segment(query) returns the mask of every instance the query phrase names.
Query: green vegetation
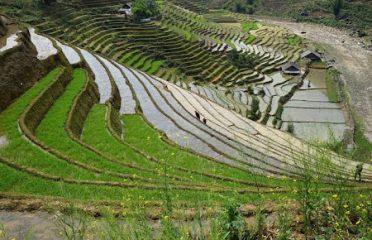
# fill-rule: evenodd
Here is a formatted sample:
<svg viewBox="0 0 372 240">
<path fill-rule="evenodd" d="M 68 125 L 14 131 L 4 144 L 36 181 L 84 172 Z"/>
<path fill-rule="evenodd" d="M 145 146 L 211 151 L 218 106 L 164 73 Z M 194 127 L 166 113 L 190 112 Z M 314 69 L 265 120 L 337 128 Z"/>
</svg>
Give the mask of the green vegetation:
<svg viewBox="0 0 372 240">
<path fill-rule="evenodd" d="M 289 45 L 298 46 L 300 43 L 301 45 L 302 40 L 301 37 L 300 37 L 296 35 L 292 36 L 288 38 L 288 43 Z"/>
<path fill-rule="evenodd" d="M 253 68 L 257 63 L 257 56 L 253 54 L 245 53 L 240 53 L 235 49 L 234 49 L 228 53 L 228 58 L 231 64 L 241 68 L 245 67 L 246 68 Z"/>
<path fill-rule="evenodd" d="M 364 134 L 364 129 L 362 120 L 354 114 L 353 113 L 354 123 L 355 123 L 354 130 L 354 137 L 355 147 L 351 153 L 351 158 L 358 161 L 367 162 L 371 160 L 372 156 L 372 143 L 368 140 Z"/>
<path fill-rule="evenodd" d="M 242 21 L 241 26 L 244 32 L 248 32 L 252 30 L 256 30 L 258 29 L 257 22 L 253 21 L 245 21 L 247 22 L 243 22 Z"/>
<path fill-rule="evenodd" d="M 249 44 L 253 42 L 256 38 L 254 35 L 250 34 L 247 40 L 246 41 L 247 44 Z"/>
<path fill-rule="evenodd" d="M 235 0 L 231 1 L 227 1 L 226 5 L 225 3 L 225 8 L 230 10 L 231 11 L 239 13 L 251 14 L 255 13 L 257 6 L 257 0 Z"/>
<path fill-rule="evenodd" d="M 354 133 L 353 137 L 354 145 L 352 149 L 348 149 L 344 142 L 340 140 L 336 140 L 332 135 L 330 141 L 326 143 L 320 145 L 321 147 L 325 147 L 341 155 L 356 161 L 365 162 L 369 162 L 372 157 L 372 143 L 368 140 L 364 134 L 363 121 L 353 112 L 354 126 Z"/>
<path fill-rule="evenodd" d="M 0 114 L 0 137 L 6 137 L 7 143 L 0 146 L 0 193 L 22 198 L 31 196 L 46 205 L 57 203 L 56 226 L 64 239 L 121 239 L 198 240 L 311 239 L 371 239 L 371 188 L 369 182 L 355 183 L 349 179 L 352 174 L 347 162 L 332 162 L 339 159 L 318 146 L 309 146 L 285 133 L 260 125 L 267 121 L 267 115 L 278 122 L 284 110 L 283 105 L 299 86 L 294 78 L 275 79 L 273 72 L 284 63 L 298 58 L 304 47 L 301 38 L 277 27 L 260 26 L 241 15 L 222 10 L 212 11 L 204 17 L 176 7 L 165 1 L 137 0 L 133 7 L 136 20 L 157 16 L 162 12 L 163 20 L 147 23 L 137 23 L 115 15 L 104 14 L 104 7 L 76 9 L 66 3 L 56 15 L 45 12 L 45 18 L 33 21 L 45 33 L 65 41 L 66 37 L 80 48 L 90 47 L 104 56 L 150 73 L 156 73 L 188 89 L 193 86 L 199 94 L 260 123 L 254 123 L 183 91 L 152 79 L 135 79 L 138 73 L 133 72 L 133 77 L 125 71 L 121 72 L 131 90 L 116 89 L 115 80 L 106 81 L 112 86 L 111 99 L 104 104 L 98 104 L 98 92 L 83 63 L 79 67 L 61 66 L 54 69 Z M 155 116 L 163 115 L 175 124 L 207 145 L 212 153 L 210 159 L 172 142 L 173 135 L 166 135 L 158 130 L 162 125 L 152 126 L 145 116 L 156 111 Z M 357 147 L 347 154 L 343 142 L 332 141 L 326 146 L 339 154 L 364 162 L 370 161 L 372 145 L 363 135 L 362 125 L 356 120 L 354 139 Z M 135 114 L 121 115 L 117 111 L 120 91 L 132 91 L 137 106 Z M 339 101 L 336 70 L 328 70 L 326 81 L 329 99 L 334 102 Z M 178 99 L 187 114 L 203 108 L 202 118 L 208 119 L 205 126 L 183 114 L 175 105 Z M 38 116 L 32 129 L 22 128 L 23 116 Z M 210 48 L 226 44 L 235 48 L 227 53 L 226 49 L 212 52 Z M 236 50 L 241 42 L 253 43 L 240 52 Z M 271 113 L 274 97 L 279 103 L 276 113 Z M 185 5 L 197 7 L 199 0 L 185 1 Z M 257 1 L 230 1 L 256 6 Z M 154 110 L 145 108 L 147 101 L 153 101 Z M 295 126 L 290 122 L 286 130 L 293 134 Z M 7 232 L 0 223 L 0 240 Z M 151 9 L 161 1 L 161 9 Z M 164 97 L 165 104 L 160 105 L 157 100 Z M 34 106 L 46 107 L 41 113 Z M 194 36 L 207 41 L 193 41 Z M 73 130 L 76 123 L 82 132 Z M 90 213 L 101 216 L 97 221 Z M 234 23 L 221 25 L 215 22 L 230 22 Z M 153 219 L 159 220 L 154 229 Z M 248 32 L 252 30 L 257 30 L 253 36 Z M 145 93 L 152 96 L 144 100 Z M 110 127 L 114 121 L 115 131 Z M 363 176 L 366 181 L 372 176 Z M 52 64 L 59 61 L 56 56 Z M 172 93 L 175 99 L 168 98 Z"/>
<path fill-rule="evenodd" d="M 330 101 L 333 102 L 340 102 L 339 93 L 340 89 L 339 91 L 338 79 L 339 73 L 334 69 L 328 69 L 326 73 L 326 78 L 325 78 L 327 89 L 327 95 Z"/>
<path fill-rule="evenodd" d="M 132 13 L 136 21 L 137 20 L 138 21 L 142 19 L 154 17 L 158 17 L 160 15 L 160 11 L 157 2 L 154 0 L 136 0 L 133 2 L 132 9 Z"/>
<path fill-rule="evenodd" d="M 250 116 L 249 118 L 254 121 L 259 119 L 260 117 L 259 105 L 259 101 L 255 96 L 252 100 L 252 103 L 250 112 Z"/>
<path fill-rule="evenodd" d="M 212 22 L 219 23 L 235 23 L 237 22 L 235 18 L 230 15 L 230 12 L 229 12 L 225 10 L 209 10 L 208 13 L 204 14 L 203 17 L 208 20 Z"/>
<path fill-rule="evenodd" d="M 338 17 L 341 11 L 341 10 L 344 6 L 344 1 L 342 0 L 330 0 L 331 2 L 332 9 L 335 16 Z"/>
<path fill-rule="evenodd" d="M 258 1 L 232 0 L 234 1 L 224 1 L 225 3 L 224 8 L 229 9 L 230 11 L 243 13 L 272 16 L 291 19 L 298 21 L 318 23 L 330 26 L 362 31 L 369 34 L 372 34 L 372 21 L 369 14 L 372 12 L 372 5 L 369 0 L 355 1 L 331 0 L 313 0 L 309 1 L 297 0 L 267 1 L 262 0 Z M 213 2 L 218 2 L 218 0 L 210 0 Z"/>
</svg>

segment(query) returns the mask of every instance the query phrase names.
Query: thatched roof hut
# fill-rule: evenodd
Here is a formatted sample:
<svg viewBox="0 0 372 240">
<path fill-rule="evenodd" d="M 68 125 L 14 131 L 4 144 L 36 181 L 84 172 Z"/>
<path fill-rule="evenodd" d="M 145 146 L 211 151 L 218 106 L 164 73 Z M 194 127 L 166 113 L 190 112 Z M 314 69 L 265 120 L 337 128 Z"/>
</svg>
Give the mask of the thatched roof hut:
<svg viewBox="0 0 372 240">
<path fill-rule="evenodd" d="M 318 53 L 314 51 L 308 50 L 306 51 L 301 54 L 301 58 L 306 59 L 308 59 L 312 61 L 316 61 L 321 60 L 321 55 Z"/>
<path fill-rule="evenodd" d="M 301 74 L 301 69 L 299 65 L 297 63 L 293 62 L 288 62 L 288 63 L 282 66 L 282 72 L 286 74 L 293 75 L 297 75 Z"/>
</svg>

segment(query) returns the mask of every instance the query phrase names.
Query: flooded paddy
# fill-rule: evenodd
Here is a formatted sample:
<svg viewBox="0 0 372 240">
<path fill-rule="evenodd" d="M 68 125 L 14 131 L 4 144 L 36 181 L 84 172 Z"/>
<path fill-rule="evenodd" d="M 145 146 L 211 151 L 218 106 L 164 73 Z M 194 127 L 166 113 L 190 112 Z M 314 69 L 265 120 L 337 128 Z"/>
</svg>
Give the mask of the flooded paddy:
<svg viewBox="0 0 372 240">
<path fill-rule="evenodd" d="M 40 60 L 44 60 L 53 55 L 57 54 L 57 50 L 53 45 L 52 41 L 48 38 L 41 35 L 36 34 L 35 30 L 34 28 L 30 28 L 29 31 L 31 36 L 31 40 L 32 42 L 35 46 L 38 53 L 37 58 Z"/>
<path fill-rule="evenodd" d="M 290 123 L 293 127 L 293 134 L 306 140 L 330 141 L 333 137 L 337 140 L 342 140 L 344 135 L 345 131 L 349 129 L 347 125 L 345 113 L 340 104 L 330 102 L 328 96 L 326 95 L 327 89 L 325 78 L 326 71 L 323 69 L 311 69 L 311 70 L 298 91 L 296 91 L 290 100 L 283 105 L 284 109 L 282 115 L 283 123 L 281 127 L 282 130 L 287 130 Z"/>
<path fill-rule="evenodd" d="M 1 47 L 0 48 L 0 53 L 12 48 L 13 48 L 18 45 L 18 37 L 17 33 L 13 33 L 15 34 L 10 35 L 6 40 L 5 46 Z"/>
</svg>

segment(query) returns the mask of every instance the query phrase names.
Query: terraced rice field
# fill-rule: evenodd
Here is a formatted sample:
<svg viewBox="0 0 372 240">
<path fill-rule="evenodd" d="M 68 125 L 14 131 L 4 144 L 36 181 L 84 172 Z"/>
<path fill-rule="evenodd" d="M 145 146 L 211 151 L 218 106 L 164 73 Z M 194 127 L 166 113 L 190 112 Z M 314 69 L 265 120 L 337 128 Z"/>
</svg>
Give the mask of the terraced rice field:
<svg viewBox="0 0 372 240">
<path fill-rule="evenodd" d="M 223 202 L 227 196 L 237 195 L 239 199 L 252 199 L 258 193 L 270 195 L 291 195 L 291 188 L 310 170 L 323 178 L 322 191 L 329 191 L 328 181 L 336 174 L 343 174 L 351 179 L 357 163 L 299 139 L 283 130 L 288 122 L 293 122 L 296 135 L 306 138 L 312 123 L 321 124 L 320 131 L 324 135 L 324 126 L 330 124 L 339 134 L 347 127 L 342 110 L 337 103 L 330 103 L 322 87 L 315 78 L 308 82 L 315 70 L 311 70 L 307 78 L 284 75 L 278 70 L 285 62 L 299 60 L 303 46 L 290 46 L 287 41 L 291 34 L 286 29 L 264 26 L 247 33 L 236 27 L 225 27 L 209 21 L 201 15 L 203 8 L 190 4 L 192 12 L 170 3 L 162 3 L 162 21 L 146 23 L 134 23 L 113 12 L 116 6 L 107 7 L 101 0 L 78 7 L 63 5 L 62 10 L 49 12 L 44 22 L 33 22 L 35 28 L 29 28 L 30 38 L 40 60 L 56 59 L 54 68 L 0 114 L 0 170 L 3 176 L 0 185 L 0 192 L 92 201 L 120 201 L 123 196 L 141 197 L 155 206 L 161 201 L 165 181 L 170 185 L 176 200 L 190 206 L 202 199 L 206 204 Z M 240 69 L 229 62 L 226 54 L 232 49 L 256 55 L 260 63 L 251 69 Z M 365 163 L 363 178 L 366 184 L 372 180 L 372 167 Z M 11 35 L 2 51 L 13 51 L 17 35 Z M 254 104 L 258 104 L 258 120 L 254 121 L 250 119 Z M 242 15 L 230 14 L 237 21 L 247 21 Z M 185 33 L 192 35 L 190 39 L 183 38 Z M 174 28 L 183 29 L 182 33 L 173 31 Z M 95 9 L 102 4 L 99 12 Z"/>
</svg>

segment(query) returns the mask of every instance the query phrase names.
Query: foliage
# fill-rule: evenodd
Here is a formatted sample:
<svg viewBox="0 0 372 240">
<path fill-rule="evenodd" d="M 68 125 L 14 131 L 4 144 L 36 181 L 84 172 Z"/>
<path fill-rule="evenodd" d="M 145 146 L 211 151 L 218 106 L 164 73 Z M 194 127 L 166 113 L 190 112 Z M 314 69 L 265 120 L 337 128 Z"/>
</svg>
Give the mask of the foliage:
<svg viewBox="0 0 372 240">
<path fill-rule="evenodd" d="M 229 52 L 227 56 L 231 64 L 232 64 L 238 67 L 243 67 L 252 68 L 257 64 L 258 60 L 256 55 L 247 53 L 240 53 L 235 49 L 233 49 L 233 50 Z"/>
<path fill-rule="evenodd" d="M 256 235 L 258 239 L 263 239 L 265 234 L 264 232 L 266 228 L 265 223 L 265 216 L 264 216 L 262 208 L 259 205 L 256 210 L 255 217 L 255 235 Z"/>
<path fill-rule="evenodd" d="M 134 19 L 138 21 L 142 19 L 153 17 L 156 17 L 160 15 L 160 12 L 159 7 L 155 0 L 135 0 L 132 6 L 132 13 L 134 17 Z"/>
<path fill-rule="evenodd" d="M 246 44 L 250 44 L 251 43 L 256 39 L 255 35 L 251 34 L 247 37 L 249 38 L 246 40 Z"/>
<path fill-rule="evenodd" d="M 354 116 L 355 127 L 354 130 L 354 137 L 355 147 L 353 151 L 351 153 L 351 158 L 358 161 L 367 161 L 371 159 L 372 157 L 372 143 L 368 140 L 364 134 L 364 129 L 362 120 Z"/>
<path fill-rule="evenodd" d="M 242 21 L 241 26 L 244 32 L 248 32 L 252 30 L 256 30 L 258 29 L 257 22 L 253 21 L 245 21 L 247 22 L 243 22 Z"/>
<path fill-rule="evenodd" d="M 344 7 L 344 3 L 343 0 L 330 0 L 331 2 L 332 9 L 333 13 L 336 17 L 338 17 L 340 13 L 342 8 Z"/>
<path fill-rule="evenodd" d="M 287 210 L 283 208 L 279 210 L 278 217 L 278 240 L 289 240 L 292 233 L 291 226 L 291 220 Z"/>
<path fill-rule="evenodd" d="M 87 231 L 91 221 L 92 221 L 91 217 L 84 212 L 80 209 L 78 209 L 73 206 L 69 206 L 64 213 L 58 212 L 55 215 L 55 222 L 56 226 L 60 231 L 61 236 L 65 239 L 70 240 L 82 240 L 86 238 L 88 231 Z"/>
<path fill-rule="evenodd" d="M 291 133 L 292 135 L 294 132 L 294 124 L 291 122 L 289 122 L 287 126 L 287 132 Z"/>
<path fill-rule="evenodd" d="M 260 118 L 259 105 L 259 99 L 258 101 L 257 97 L 253 97 L 252 100 L 251 108 L 250 113 L 250 117 L 249 117 L 250 119 L 255 121 L 259 119 Z"/>
<path fill-rule="evenodd" d="M 339 95 L 338 78 L 339 73 L 334 69 L 328 69 L 326 73 L 326 77 L 327 93 L 328 97 L 331 102 L 339 102 L 340 100 Z"/>
<path fill-rule="evenodd" d="M 229 1 L 224 7 L 234 12 L 241 13 L 251 14 L 255 13 L 257 6 L 256 0 L 232 0 L 234 1 Z"/>
<path fill-rule="evenodd" d="M 218 219 L 219 239 L 228 240 L 233 240 L 248 239 L 250 234 L 246 229 L 244 221 L 239 210 L 239 204 L 232 199 L 228 199 Z"/>
<path fill-rule="evenodd" d="M 296 46 L 300 44 L 301 44 L 302 40 L 301 37 L 300 37 L 296 35 L 289 37 L 288 40 L 288 44 L 291 45 Z"/>
</svg>

